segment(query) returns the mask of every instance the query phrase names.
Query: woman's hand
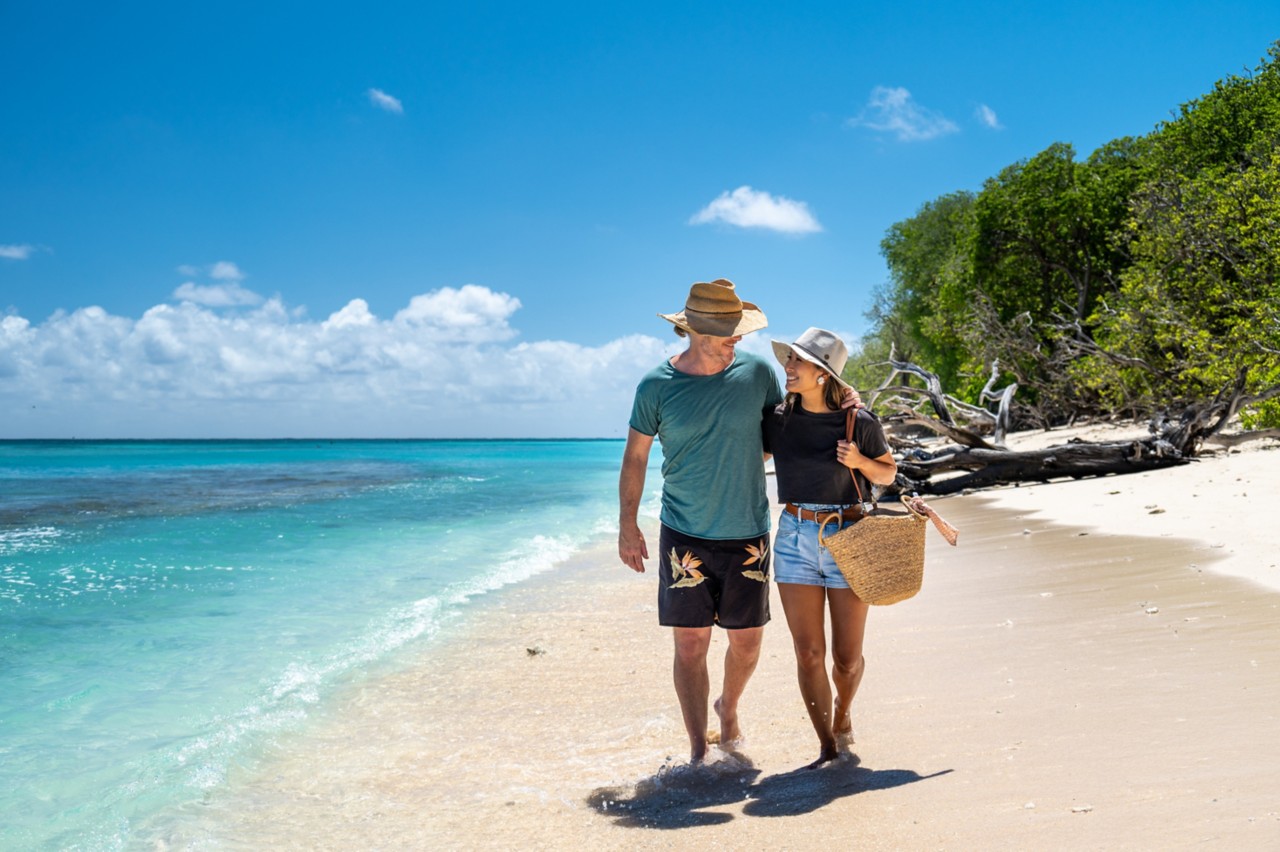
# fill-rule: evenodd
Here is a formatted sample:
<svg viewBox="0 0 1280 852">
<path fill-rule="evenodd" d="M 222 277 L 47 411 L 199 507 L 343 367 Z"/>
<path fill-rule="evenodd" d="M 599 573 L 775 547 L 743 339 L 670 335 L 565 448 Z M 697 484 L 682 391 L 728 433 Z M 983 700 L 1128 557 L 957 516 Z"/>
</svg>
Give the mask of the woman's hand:
<svg viewBox="0 0 1280 852">
<path fill-rule="evenodd" d="M 842 440 L 837 442 L 837 459 L 844 466 L 852 470 L 857 468 L 866 458 L 857 447 L 856 445 L 847 441 Z"/>
</svg>

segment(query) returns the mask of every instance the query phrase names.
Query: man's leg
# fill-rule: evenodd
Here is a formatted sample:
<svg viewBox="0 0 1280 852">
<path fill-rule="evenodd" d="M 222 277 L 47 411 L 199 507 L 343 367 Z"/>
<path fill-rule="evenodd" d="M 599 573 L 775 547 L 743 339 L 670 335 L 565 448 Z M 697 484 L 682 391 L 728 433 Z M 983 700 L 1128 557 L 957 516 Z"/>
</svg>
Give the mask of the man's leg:
<svg viewBox="0 0 1280 852">
<path fill-rule="evenodd" d="M 722 748 L 730 748 L 743 738 L 738 719 L 738 703 L 758 662 L 763 638 L 763 627 L 726 630 L 728 645 L 725 658 L 722 693 L 715 703 L 715 709 L 720 719 L 720 743 Z"/>
<path fill-rule="evenodd" d="M 707 666 L 707 655 L 711 638 L 711 628 L 693 628 L 673 627 L 675 649 L 674 668 L 674 684 L 691 747 L 691 762 L 699 762 L 704 758 L 707 746 L 707 703 L 709 695 L 709 678 Z"/>
</svg>

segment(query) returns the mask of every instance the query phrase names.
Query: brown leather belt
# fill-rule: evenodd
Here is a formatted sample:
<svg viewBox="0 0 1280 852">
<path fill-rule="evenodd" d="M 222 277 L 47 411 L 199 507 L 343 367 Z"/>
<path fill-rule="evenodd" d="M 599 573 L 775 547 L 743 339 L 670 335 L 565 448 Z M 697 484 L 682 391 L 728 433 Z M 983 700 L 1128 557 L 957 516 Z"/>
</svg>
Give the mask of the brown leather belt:
<svg viewBox="0 0 1280 852">
<path fill-rule="evenodd" d="M 849 506 L 843 509 L 833 509 L 811 510 L 802 508 L 791 503 L 786 503 L 783 510 L 804 521 L 812 521 L 820 523 L 825 519 L 833 515 L 838 516 L 840 524 L 861 519 L 864 514 L 860 505 Z"/>
</svg>

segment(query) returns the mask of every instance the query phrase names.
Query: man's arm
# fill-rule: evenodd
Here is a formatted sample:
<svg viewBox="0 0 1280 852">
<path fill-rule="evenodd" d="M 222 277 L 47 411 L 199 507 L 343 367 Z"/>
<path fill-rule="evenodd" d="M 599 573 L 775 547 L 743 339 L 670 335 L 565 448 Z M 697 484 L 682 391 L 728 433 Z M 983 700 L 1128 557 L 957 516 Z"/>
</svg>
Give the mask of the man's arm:
<svg viewBox="0 0 1280 852">
<path fill-rule="evenodd" d="M 623 458 L 619 482 L 619 501 L 620 505 L 618 550 L 621 561 L 636 572 L 643 573 L 645 569 L 643 560 L 649 557 L 646 541 L 637 523 L 639 506 L 643 493 L 646 472 L 654 436 L 646 435 L 632 428 L 629 432 Z"/>
</svg>

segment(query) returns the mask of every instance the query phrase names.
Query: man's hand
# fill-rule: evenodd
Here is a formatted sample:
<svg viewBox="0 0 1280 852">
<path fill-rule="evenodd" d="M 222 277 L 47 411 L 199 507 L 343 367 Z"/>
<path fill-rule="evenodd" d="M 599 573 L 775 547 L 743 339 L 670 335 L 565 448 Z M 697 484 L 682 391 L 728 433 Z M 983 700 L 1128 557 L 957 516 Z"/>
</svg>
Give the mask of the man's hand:
<svg viewBox="0 0 1280 852">
<path fill-rule="evenodd" d="M 646 542 L 637 522 L 638 510 L 643 491 L 647 463 L 654 437 L 637 431 L 633 427 L 628 434 L 619 481 L 619 526 L 618 549 L 620 560 L 634 571 L 642 574 L 645 570 L 643 560 L 649 557 Z"/>
<path fill-rule="evenodd" d="M 643 560 L 649 557 L 646 542 L 643 533 L 635 523 L 621 525 L 618 540 L 618 550 L 621 561 L 637 573 L 645 573 L 645 568 Z"/>
</svg>

